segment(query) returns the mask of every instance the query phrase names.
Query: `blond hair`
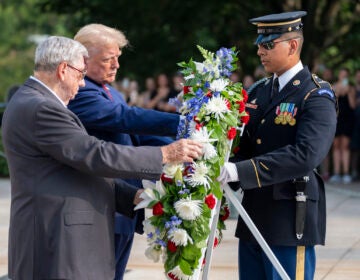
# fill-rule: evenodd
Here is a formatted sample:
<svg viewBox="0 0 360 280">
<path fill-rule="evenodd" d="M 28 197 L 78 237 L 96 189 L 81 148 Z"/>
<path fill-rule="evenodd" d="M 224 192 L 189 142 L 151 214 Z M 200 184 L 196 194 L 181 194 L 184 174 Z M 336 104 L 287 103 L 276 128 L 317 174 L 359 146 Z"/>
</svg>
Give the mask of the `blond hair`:
<svg viewBox="0 0 360 280">
<path fill-rule="evenodd" d="M 124 48 L 129 43 L 123 32 L 114 28 L 109 27 L 102 24 L 88 24 L 81 28 L 77 33 L 73 39 L 77 41 L 84 45 L 88 50 L 99 45 L 100 44 L 105 45 L 111 43 L 117 43 L 120 49 Z"/>
</svg>

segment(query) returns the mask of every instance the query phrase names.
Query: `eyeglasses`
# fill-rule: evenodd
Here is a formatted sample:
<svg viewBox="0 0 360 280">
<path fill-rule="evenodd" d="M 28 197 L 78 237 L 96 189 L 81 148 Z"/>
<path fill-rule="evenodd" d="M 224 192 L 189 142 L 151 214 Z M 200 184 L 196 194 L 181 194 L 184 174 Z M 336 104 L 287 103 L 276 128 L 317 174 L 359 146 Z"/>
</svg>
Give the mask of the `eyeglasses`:
<svg viewBox="0 0 360 280">
<path fill-rule="evenodd" d="M 262 47 L 267 50 L 271 50 L 274 49 L 276 43 L 278 43 L 291 40 L 301 38 L 299 37 L 293 37 L 295 38 L 290 38 L 278 41 L 270 41 L 262 43 L 260 43 L 258 44 L 258 48 Z"/>
<path fill-rule="evenodd" d="M 82 79 L 84 79 L 87 73 L 87 70 L 81 70 L 69 64 L 66 65 L 73 69 L 81 73 L 82 77 Z"/>
</svg>

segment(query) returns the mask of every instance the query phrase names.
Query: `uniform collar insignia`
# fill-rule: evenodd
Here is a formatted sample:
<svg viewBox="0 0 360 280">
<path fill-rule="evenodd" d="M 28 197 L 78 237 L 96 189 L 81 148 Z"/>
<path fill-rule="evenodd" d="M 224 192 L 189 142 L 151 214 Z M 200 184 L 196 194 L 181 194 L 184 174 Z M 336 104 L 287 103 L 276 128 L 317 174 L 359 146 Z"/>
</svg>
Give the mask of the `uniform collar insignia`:
<svg viewBox="0 0 360 280">
<path fill-rule="evenodd" d="M 294 80 L 293 83 L 294 86 L 296 86 L 300 85 L 301 81 L 300 83 L 300 80 Z"/>
</svg>

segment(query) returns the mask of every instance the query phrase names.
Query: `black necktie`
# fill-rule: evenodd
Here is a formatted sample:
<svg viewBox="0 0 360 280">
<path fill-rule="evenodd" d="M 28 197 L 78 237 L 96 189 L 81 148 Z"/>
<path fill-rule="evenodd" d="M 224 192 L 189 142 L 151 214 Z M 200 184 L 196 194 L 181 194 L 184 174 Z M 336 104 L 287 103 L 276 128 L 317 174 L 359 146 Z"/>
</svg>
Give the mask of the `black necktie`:
<svg viewBox="0 0 360 280">
<path fill-rule="evenodd" d="M 273 82 L 273 85 L 271 93 L 271 99 L 272 99 L 278 94 L 279 90 L 279 83 L 278 78 L 275 78 Z"/>
</svg>

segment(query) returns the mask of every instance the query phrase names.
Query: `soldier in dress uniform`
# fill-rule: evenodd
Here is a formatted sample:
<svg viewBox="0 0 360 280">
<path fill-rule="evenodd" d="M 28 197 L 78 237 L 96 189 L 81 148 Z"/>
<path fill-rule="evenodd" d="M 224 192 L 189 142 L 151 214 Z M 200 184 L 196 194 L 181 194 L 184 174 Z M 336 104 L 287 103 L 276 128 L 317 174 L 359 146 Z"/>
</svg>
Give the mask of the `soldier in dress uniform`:
<svg viewBox="0 0 360 280">
<path fill-rule="evenodd" d="M 258 36 L 255 43 L 258 47 L 257 53 L 265 70 L 273 75 L 255 83 L 249 90 L 249 96 L 246 107 L 250 115 L 250 121 L 246 127 L 240 142 L 240 150 L 230 162 L 225 164 L 218 179 L 223 183 L 231 182 L 230 185 L 233 190 L 244 189 L 243 206 L 291 279 L 313 279 L 316 262 L 314 246 L 325 242 L 326 212 L 324 183 L 315 169 L 326 156 L 331 146 L 336 131 L 336 99 L 330 84 L 311 74 L 308 68 L 301 63 L 300 54 L 304 42 L 301 18 L 307 14 L 303 10 L 269 15 L 251 19 L 250 22 L 256 25 Z M 280 279 L 279 275 L 240 217 L 235 234 L 239 239 L 239 274 L 241 279 Z"/>
</svg>

